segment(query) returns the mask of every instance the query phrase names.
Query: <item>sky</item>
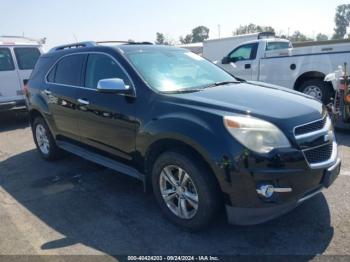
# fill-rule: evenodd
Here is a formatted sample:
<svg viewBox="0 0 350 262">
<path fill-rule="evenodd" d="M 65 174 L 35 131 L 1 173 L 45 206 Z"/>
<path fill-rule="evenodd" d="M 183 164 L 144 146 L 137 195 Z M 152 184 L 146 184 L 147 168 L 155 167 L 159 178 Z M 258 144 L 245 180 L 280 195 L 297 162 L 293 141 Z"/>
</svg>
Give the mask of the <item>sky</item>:
<svg viewBox="0 0 350 262">
<path fill-rule="evenodd" d="M 220 25 L 221 37 L 231 36 L 234 29 L 241 25 L 252 23 L 274 27 L 279 34 L 288 34 L 298 30 L 311 37 L 315 36 L 321 32 L 331 36 L 333 32 L 335 11 L 337 5 L 349 3 L 344 0 L 248 0 L 241 1 L 229 0 L 175 0 L 171 1 L 161 0 L 98 0 L 0 0 L 0 35 L 24 35 L 29 37 L 38 38 L 47 37 L 47 47 L 79 41 L 125 40 L 132 39 L 138 41 L 155 41 L 156 32 L 162 32 L 169 38 L 177 41 L 179 36 L 188 34 L 195 26 L 204 25 L 210 29 L 210 38 L 218 38 L 219 34 L 218 25 Z"/>
</svg>

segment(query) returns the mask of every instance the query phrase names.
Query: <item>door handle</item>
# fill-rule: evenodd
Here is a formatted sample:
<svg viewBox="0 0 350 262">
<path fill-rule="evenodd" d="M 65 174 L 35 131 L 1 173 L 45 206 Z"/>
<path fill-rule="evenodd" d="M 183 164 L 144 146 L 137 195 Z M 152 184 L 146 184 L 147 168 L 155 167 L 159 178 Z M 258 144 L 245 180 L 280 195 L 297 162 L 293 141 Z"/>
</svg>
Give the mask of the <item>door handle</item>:
<svg viewBox="0 0 350 262">
<path fill-rule="evenodd" d="M 46 89 L 42 92 L 44 92 L 44 94 L 49 95 L 53 94 L 52 93 L 50 90 Z"/>
<path fill-rule="evenodd" d="M 90 104 L 89 101 L 85 100 L 87 99 L 82 99 L 80 98 L 77 100 L 80 104 L 85 105 L 89 105 Z"/>
<path fill-rule="evenodd" d="M 251 68 L 251 64 L 245 64 L 245 69 L 250 69 Z"/>
</svg>

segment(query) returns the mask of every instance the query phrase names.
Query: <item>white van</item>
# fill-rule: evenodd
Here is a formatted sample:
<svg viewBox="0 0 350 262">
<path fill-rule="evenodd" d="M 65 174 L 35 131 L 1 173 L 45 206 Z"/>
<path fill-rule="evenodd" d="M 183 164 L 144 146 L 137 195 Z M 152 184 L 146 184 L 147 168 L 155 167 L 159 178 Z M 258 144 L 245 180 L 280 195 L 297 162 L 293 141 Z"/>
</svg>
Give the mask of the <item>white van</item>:
<svg viewBox="0 0 350 262">
<path fill-rule="evenodd" d="M 23 37 L 11 36 L 0 36 L 0 111 L 26 109 L 24 95 L 24 87 L 29 78 L 32 71 L 38 59 L 42 52 L 41 42 L 39 41 Z"/>
</svg>

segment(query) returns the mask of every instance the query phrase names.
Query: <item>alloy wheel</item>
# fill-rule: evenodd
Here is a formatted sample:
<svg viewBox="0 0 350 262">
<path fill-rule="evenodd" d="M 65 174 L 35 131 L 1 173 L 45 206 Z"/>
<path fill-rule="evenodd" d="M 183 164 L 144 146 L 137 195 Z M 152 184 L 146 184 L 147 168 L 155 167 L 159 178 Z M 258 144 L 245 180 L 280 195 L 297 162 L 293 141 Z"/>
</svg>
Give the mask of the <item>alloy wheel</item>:
<svg viewBox="0 0 350 262">
<path fill-rule="evenodd" d="M 182 219 L 189 219 L 193 218 L 196 214 L 198 210 L 199 199 L 196 187 L 193 181 L 190 176 L 186 171 L 179 167 L 175 165 L 170 165 L 163 168 L 161 172 L 159 182 L 161 194 L 164 201 L 169 209 L 177 216 Z"/>
<path fill-rule="evenodd" d="M 36 139 L 40 150 L 43 154 L 47 155 L 49 154 L 50 146 L 49 140 L 47 136 L 47 133 L 45 128 L 42 124 L 38 124 L 36 127 L 35 134 L 36 132 Z"/>
</svg>

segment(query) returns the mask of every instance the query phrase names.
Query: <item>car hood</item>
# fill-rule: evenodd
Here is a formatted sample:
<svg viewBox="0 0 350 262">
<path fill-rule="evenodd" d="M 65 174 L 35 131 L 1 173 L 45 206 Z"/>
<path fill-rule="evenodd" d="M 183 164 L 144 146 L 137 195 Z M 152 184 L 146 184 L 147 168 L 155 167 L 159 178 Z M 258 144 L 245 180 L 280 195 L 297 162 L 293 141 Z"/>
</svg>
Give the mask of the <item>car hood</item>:
<svg viewBox="0 0 350 262">
<path fill-rule="evenodd" d="M 242 82 L 244 83 L 231 84 L 205 89 L 202 91 L 191 93 L 177 94 L 176 97 L 181 104 L 199 107 L 203 110 L 207 110 L 224 111 L 223 114 L 247 114 L 267 120 L 281 126 L 294 126 L 320 119 L 324 109 L 322 104 L 313 98 L 293 90 L 258 82 Z"/>
</svg>

